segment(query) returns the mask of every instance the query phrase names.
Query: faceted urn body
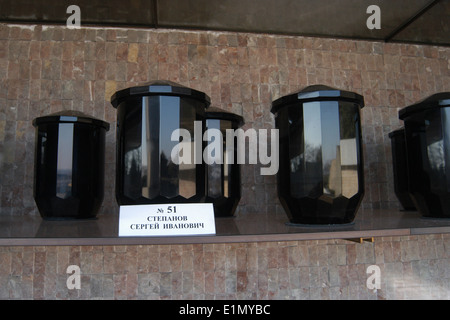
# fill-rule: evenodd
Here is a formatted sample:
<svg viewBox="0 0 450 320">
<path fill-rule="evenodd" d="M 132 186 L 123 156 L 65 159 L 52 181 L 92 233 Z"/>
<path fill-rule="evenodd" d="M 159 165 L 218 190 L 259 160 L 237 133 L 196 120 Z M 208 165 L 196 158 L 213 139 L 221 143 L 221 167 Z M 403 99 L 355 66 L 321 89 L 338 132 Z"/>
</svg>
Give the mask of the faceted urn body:
<svg viewBox="0 0 450 320">
<path fill-rule="evenodd" d="M 168 81 L 157 81 L 144 86 L 129 88 L 116 92 L 110 100 L 117 111 L 116 199 L 119 205 L 205 202 L 205 167 L 201 159 L 196 159 L 197 150 L 203 151 L 202 135 L 205 129 L 205 109 L 210 105 L 210 99 L 206 94 Z M 183 154 L 183 161 L 179 161 L 179 149 L 190 154 Z"/>
<path fill-rule="evenodd" d="M 363 158 L 362 159 L 360 109 L 364 106 L 363 97 L 354 93 L 339 90 L 324 86 L 311 86 L 297 93 L 283 97 L 273 102 L 272 111 L 276 116 L 276 127 L 279 131 L 279 158 L 280 164 L 277 176 L 278 186 L 278 196 L 291 222 L 295 224 L 338 224 L 351 223 L 354 219 L 364 195 Z"/>
<path fill-rule="evenodd" d="M 403 210 L 410 211 L 416 211 L 411 195 L 409 192 L 409 177 L 407 155 L 405 135 L 405 131 L 404 128 L 394 131 L 389 134 L 391 141 L 392 158 L 393 166 L 394 189 L 396 196 L 400 203 Z"/>
<path fill-rule="evenodd" d="M 34 119 L 33 124 L 36 128 L 34 183 L 34 198 L 41 216 L 45 219 L 86 219 L 95 218 L 102 203 L 104 194 L 105 133 L 109 130 L 109 124 L 74 111 L 66 111 Z"/>
<path fill-rule="evenodd" d="M 233 132 L 244 124 L 244 120 L 241 116 L 216 108 L 209 108 L 206 113 L 206 124 L 208 132 L 208 140 L 215 140 L 218 136 L 219 131 L 222 138 L 220 151 L 214 148 L 214 153 L 219 151 L 219 154 L 214 154 L 214 159 L 212 155 L 210 160 L 206 159 L 207 193 L 206 202 L 213 203 L 215 216 L 218 217 L 233 217 L 241 196 L 241 190 L 240 165 L 237 160 L 237 141 L 234 141 L 233 146 L 227 146 L 226 142 L 227 130 L 232 130 Z M 207 156 L 211 154 L 207 153 Z M 216 130 L 216 132 L 211 131 Z"/>
<path fill-rule="evenodd" d="M 450 218 L 450 91 L 436 94 L 416 104 L 407 107 L 399 111 L 399 119 L 404 120 L 409 176 L 409 190 L 415 206 L 422 216 L 432 218 Z"/>
</svg>

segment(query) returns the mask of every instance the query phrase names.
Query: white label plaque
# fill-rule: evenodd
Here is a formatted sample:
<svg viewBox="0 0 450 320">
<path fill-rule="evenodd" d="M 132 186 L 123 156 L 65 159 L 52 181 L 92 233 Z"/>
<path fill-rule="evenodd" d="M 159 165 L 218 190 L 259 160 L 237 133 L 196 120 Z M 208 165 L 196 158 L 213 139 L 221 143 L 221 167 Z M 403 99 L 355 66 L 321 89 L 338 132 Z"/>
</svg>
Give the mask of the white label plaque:
<svg viewBox="0 0 450 320">
<path fill-rule="evenodd" d="M 211 203 L 193 204 L 169 204 L 147 205 L 134 205 L 120 206 L 119 225 L 119 236 L 166 236 L 197 235 L 216 234 L 215 228 L 214 209 Z"/>
</svg>

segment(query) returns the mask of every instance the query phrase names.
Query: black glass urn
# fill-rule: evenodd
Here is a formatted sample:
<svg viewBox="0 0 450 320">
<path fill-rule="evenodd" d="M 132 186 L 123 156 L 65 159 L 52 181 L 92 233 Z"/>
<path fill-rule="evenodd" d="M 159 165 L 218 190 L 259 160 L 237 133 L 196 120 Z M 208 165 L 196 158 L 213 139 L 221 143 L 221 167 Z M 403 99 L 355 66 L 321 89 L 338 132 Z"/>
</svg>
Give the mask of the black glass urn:
<svg viewBox="0 0 450 320">
<path fill-rule="evenodd" d="M 343 224 L 350 223 L 354 220 L 364 195 L 363 161 L 361 143 L 362 139 L 361 129 L 360 110 L 364 105 L 364 98 L 356 93 L 344 91 L 321 85 L 307 87 L 299 92 L 282 97 L 273 102 L 271 111 L 275 116 L 276 127 L 279 131 L 279 170 L 277 176 L 279 198 L 292 224 Z"/>
<path fill-rule="evenodd" d="M 90 219 L 95 218 L 101 206 L 104 195 L 105 136 L 110 124 L 75 111 L 64 111 L 35 119 L 32 124 L 36 127 L 35 148 L 34 187 L 34 198 L 41 216 L 47 220 L 82 219 Z"/>
<path fill-rule="evenodd" d="M 227 150 L 226 138 L 228 130 L 233 132 L 244 124 L 244 118 L 238 115 L 218 108 L 209 108 L 205 114 L 206 118 L 207 138 L 211 143 L 211 150 L 206 149 L 206 169 L 207 193 L 206 202 L 213 203 L 215 216 L 218 217 L 233 217 L 241 196 L 240 164 L 237 161 L 237 145 L 236 141 Z M 222 136 L 222 141 L 216 142 Z M 220 148 L 218 147 L 220 142 Z"/>
<path fill-rule="evenodd" d="M 416 211 L 412 198 L 409 192 L 409 179 L 408 166 L 406 144 L 405 135 L 405 131 L 403 127 L 388 134 L 391 140 L 392 161 L 393 169 L 394 189 L 397 199 L 398 199 L 403 210 L 408 211 Z"/>
<path fill-rule="evenodd" d="M 404 121 L 409 177 L 409 191 L 416 207 L 423 217 L 436 218 L 450 218 L 450 92 L 443 92 L 431 96 L 417 103 L 407 107 L 399 111 L 399 118 Z"/>
<path fill-rule="evenodd" d="M 205 93 L 168 81 L 155 81 L 141 86 L 133 87 L 116 92 L 111 99 L 111 103 L 117 110 L 117 142 L 116 165 L 116 198 L 119 205 L 174 203 L 195 203 L 204 202 L 206 196 L 205 185 L 205 166 L 202 160 L 203 141 L 202 137 L 205 130 L 205 109 L 210 105 L 210 99 Z"/>
</svg>

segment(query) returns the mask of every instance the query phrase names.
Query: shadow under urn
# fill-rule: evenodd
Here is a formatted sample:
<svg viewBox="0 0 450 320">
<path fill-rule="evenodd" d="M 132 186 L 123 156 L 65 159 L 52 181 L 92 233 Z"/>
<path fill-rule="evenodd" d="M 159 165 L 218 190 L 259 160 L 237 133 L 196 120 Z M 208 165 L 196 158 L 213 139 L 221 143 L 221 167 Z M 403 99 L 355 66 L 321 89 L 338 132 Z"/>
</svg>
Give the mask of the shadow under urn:
<svg viewBox="0 0 450 320">
<path fill-rule="evenodd" d="M 359 208 L 364 195 L 364 178 L 362 148 L 362 137 L 360 111 L 364 106 L 364 100 L 361 95 L 351 92 L 341 90 L 322 85 L 308 86 L 301 91 L 279 98 L 273 102 L 271 111 L 275 116 L 275 124 L 279 132 L 279 170 L 277 174 L 278 192 L 278 197 L 290 220 L 290 224 L 325 225 L 348 224 L 353 222 Z"/>
</svg>

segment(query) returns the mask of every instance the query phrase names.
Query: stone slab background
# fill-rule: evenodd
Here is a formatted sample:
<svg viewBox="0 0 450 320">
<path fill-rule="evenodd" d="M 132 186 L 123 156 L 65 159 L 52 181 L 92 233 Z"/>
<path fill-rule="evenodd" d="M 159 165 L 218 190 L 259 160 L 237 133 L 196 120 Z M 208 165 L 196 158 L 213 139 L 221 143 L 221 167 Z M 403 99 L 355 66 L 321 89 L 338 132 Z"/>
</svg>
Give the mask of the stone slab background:
<svg viewBox="0 0 450 320">
<path fill-rule="evenodd" d="M 292 299 L 329 300 L 366 299 L 394 300 L 415 299 L 450 300 L 450 235 L 437 235 L 377 238 L 374 243 L 354 243 L 344 240 L 335 240 L 182 245 L 118 246 L 96 246 L 0 247 L 0 299 L 230 299 L 274 299 L 279 300 Z M 69 276 L 67 269 L 69 265 L 79 265 L 81 273 L 81 289 L 69 290 L 66 283 Z M 366 283 L 369 276 L 367 269 L 371 264 L 380 267 L 380 290 L 368 290 Z"/>
<path fill-rule="evenodd" d="M 272 100 L 309 85 L 324 84 L 365 95 L 366 107 L 362 110 L 366 190 L 363 206 L 369 208 L 399 208 L 393 192 L 390 143 L 388 133 L 401 126 L 397 114 L 399 109 L 437 92 L 450 90 L 450 48 L 375 42 L 222 32 L 109 28 L 85 28 L 70 30 L 60 26 L 18 25 L 0 24 L 0 150 L 3 156 L 0 166 L 0 215 L 38 215 L 32 195 L 34 147 L 34 129 L 30 123 L 34 118 L 65 109 L 78 110 L 110 122 L 112 128 L 107 135 L 106 188 L 101 214 L 118 214 L 114 196 L 115 152 L 115 110 L 109 103 L 110 96 L 117 90 L 155 79 L 167 79 L 207 93 L 215 106 L 243 115 L 248 128 L 273 128 L 274 122 L 270 110 Z M 449 235 L 438 235 L 380 238 L 373 243 L 354 244 L 345 240 L 164 246 L 0 247 L 0 299 L 328 299 L 450 299 Z M 259 167 L 247 165 L 242 170 L 242 198 L 236 214 L 282 212 L 276 193 L 276 177 L 259 175 Z M 374 293 L 366 288 L 367 266 L 377 264 L 382 272 L 381 289 Z M 68 290 L 66 268 L 72 264 L 79 265 L 82 273 L 80 290 Z"/>
<path fill-rule="evenodd" d="M 443 47 L 257 34 L 156 29 L 91 28 L 71 29 L 62 26 L 16 25 L 0 24 L 0 149 L 4 153 L 0 171 L 0 214 L 38 214 L 32 195 L 34 147 L 34 129 L 31 122 L 34 118 L 62 110 L 71 109 L 81 111 L 111 123 L 111 129 L 107 134 L 106 180 L 105 199 L 101 213 L 113 214 L 118 212 L 114 194 L 115 160 L 115 132 L 116 110 L 110 105 L 110 97 L 115 91 L 157 79 L 170 80 L 204 92 L 210 96 L 213 105 L 242 115 L 246 122 L 245 128 L 274 128 L 274 120 L 270 110 L 273 100 L 309 85 L 322 84 L 356 92 L 364 96 L 366 106 L 362 112 L 366 191 L 363 206 L 373 208 L 398 208 L 398 202 L 393 193 L 390 144 L 388 133 L 401 126 L 398 117 L 398 110 L 434 93 L 450 90 L 450 48 Z M 242 197 L 237 214 L 278 212 L 283 211 L 276 196 L 276 176 L 261 176 L 258 165 L 245 165 L 242 171 Z"/>
</svg>

